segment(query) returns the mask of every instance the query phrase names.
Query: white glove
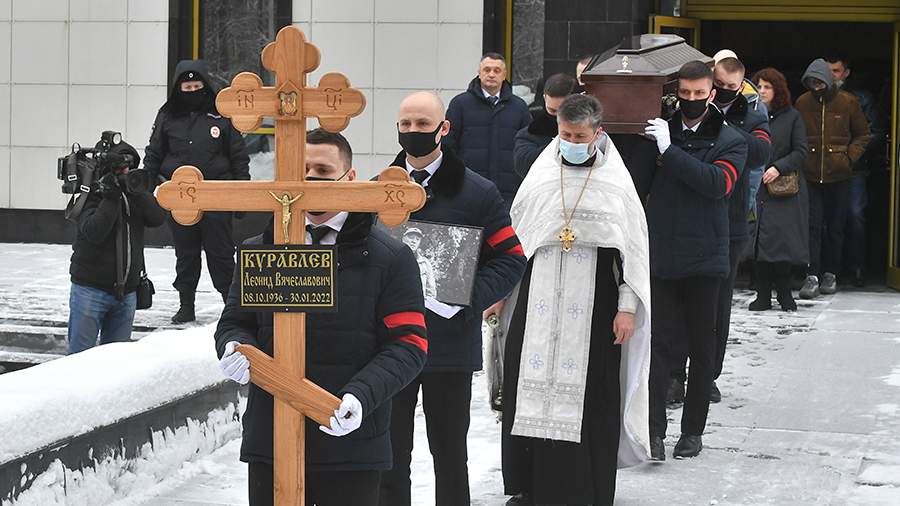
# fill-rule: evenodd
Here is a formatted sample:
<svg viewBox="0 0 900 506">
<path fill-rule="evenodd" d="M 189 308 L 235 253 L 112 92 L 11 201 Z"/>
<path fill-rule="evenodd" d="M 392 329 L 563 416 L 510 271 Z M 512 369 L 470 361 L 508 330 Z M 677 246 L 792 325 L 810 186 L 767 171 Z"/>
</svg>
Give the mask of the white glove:
<svg viewBox="0 0 900 506">
<path fill-rule="evenodd" d="M 361 426 L 363 415 L 363 410 L 360 402 L 353 394 L 347 393 L 343 397 L 340 406 L 335 412 L 335 416 L 330 418 L 330 427 L 320 425 L 320 430 L 332 436 L 340 437 L 348 434 L 356 430 Z"/>
<path fill-rule="evenodd" d="M 656 141 L 660 153 L 664 153 L 671 144 L 669 126 L 667 122 L 660 118 L 656 118 L 648 121 L 648 126 L 645 127 L 645 134 L 654 138 Z"/>
<path fill-rule="evenodd" d="M 239 343 L 235 341 L 231 341 L 226 344 L 225 352 L 220 360 L 219 366 L 226 377 L 242 385 L 246 384 L 250 381 L 249 360 L 241 353 L 234 350 Z"/>
</svg>

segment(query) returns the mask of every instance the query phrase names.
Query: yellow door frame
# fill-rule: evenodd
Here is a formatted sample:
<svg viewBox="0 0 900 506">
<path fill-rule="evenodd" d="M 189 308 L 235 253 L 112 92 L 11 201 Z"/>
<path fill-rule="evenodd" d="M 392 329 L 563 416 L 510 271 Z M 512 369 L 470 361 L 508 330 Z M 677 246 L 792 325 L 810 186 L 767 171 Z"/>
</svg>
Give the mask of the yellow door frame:
<svg viewBox="0 0 900 506">
<path fill-rule="evenodd" d="M 893 78 L 892 105 L 893 120 L 891 125 L 890 180 L 890 191 L 889 244 L 887 283 L 891 288 L 900 289 L 900 261 L 897 243 L 900 239 L 897 229 L 900 224 L 897 217 L 900 212 L 897 200 L 900 199 L 900 159 L 900 141 L 898 137 L 900 133 L 900 22 L 896 22 L 894 26 L 892 80 Z"/>
<path fill-rule="evenodd" d="M 698 48 L 700 44 L 701 22 L 699 19 L 671 16 L 651 15 L 649 21 L 649 28 L 648 33 L 652 33 L 661 34 L 663 28 L 675 28 L 688 29 L 692 30 L 692 39 L 690 42 L 693 47 Z"/>
</svg>

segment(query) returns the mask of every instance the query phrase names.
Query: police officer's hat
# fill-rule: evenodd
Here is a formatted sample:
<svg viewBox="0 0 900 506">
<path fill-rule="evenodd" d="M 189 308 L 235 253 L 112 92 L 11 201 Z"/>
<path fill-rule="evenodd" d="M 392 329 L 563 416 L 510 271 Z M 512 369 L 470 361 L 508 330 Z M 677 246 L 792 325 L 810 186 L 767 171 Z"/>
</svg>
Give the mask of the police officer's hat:
<svg viewBox="0 0 900 506">
<path fill-rule="evenodd" d="M 404 233 L 404 238 L 406 235 L 413 234 L 418 234 L 420 238 L 424 236 L 423 232 L 418 228 L 413 227 L 409 227 Z"/>
</svg>

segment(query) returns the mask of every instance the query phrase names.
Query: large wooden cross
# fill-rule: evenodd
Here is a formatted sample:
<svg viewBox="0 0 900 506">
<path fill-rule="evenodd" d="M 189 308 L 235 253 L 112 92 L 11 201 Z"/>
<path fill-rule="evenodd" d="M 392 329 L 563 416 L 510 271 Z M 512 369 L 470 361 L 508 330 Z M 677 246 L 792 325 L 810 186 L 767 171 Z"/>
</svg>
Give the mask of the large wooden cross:
<svg viewBox="0 0 900 506">
<path fill-rule="evenodd" d="M 275 118 L 276 169 L 274 181 L 204 181 L 200 170 L 191 166 L 178 167 L 171 180 L 158 187 L 157 198 L 161 206 L 172 211 L 173 219 L 184 225 L 196 224 L 204 211 L 270 211 L 276 216 L 275 241 L 281 244 L 305 242 L 305 210 L 377 212 L 381 221 L 390 226 L 400 225 L 425 203 L 425 191 L 410 181 L 404 168 L 391 167 L 382 171 L 377 182 L 305 182 L 306 117 L 316 117 L 324 129 L 336 132 L 346 127 L 350 118 L 361 113 L 365 106 L 365 95 L 350 86 L 346 77 L 338 73 L 325 74 L 316 88 L 306 88 L 306 74 L 317 68 L 320 60 L 319 50 L 307 41 L 299 28 L 290 25 L 280 30 L 274 42 L 267 45 L 262 52 L 262 65 L 276 75 L 275 87 L 264 87 L 259 77 L 249 72 L 240 73 L 216 97 L 218 111 L 232 120 L 233 125 L 242 132 L 254 131 L 265 117 Z M 274 396 L 274 472 L 275 502 L 279 505 L 304 505 L 304 415 L 326 426 L 341 401 L 305 378 L 305 315 L 301 313 L 275 313 L 274 318 L 274 359 L 255 348 L 242 345 L 237 348 L 250 360 L 251 380 Z"/>
</svg>

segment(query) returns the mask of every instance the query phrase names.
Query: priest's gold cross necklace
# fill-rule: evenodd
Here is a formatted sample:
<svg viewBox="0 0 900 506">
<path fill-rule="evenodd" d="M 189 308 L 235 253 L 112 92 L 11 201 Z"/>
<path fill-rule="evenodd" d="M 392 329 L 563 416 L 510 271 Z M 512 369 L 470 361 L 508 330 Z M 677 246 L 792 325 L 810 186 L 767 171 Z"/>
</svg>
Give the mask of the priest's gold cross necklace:
<svg viewBox="0 0 900 506">
<path fill-rule="evenodd" d="M 567 212 L 565 202 L 564 173 L 563 165 L 560 161 L 560 183 L 562 210 L 564 221 L 564 225 L 557 238 L 561 243 L 562 249 L 566 254 L 572 250 L 572 246 L 576 239 L 576 236 L 571 226 L 571 222 L 584 194 L 594 168 L 593 163 L 588 172 L 587 177 L 584 183 L 574 206 L 570 213 L 566 216 Z"/>
</svg>

